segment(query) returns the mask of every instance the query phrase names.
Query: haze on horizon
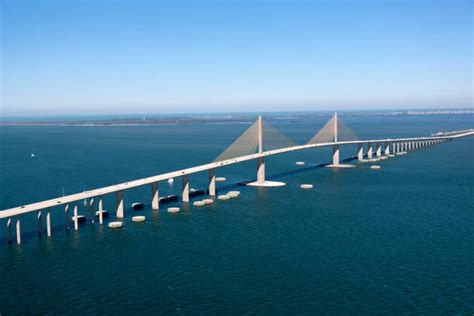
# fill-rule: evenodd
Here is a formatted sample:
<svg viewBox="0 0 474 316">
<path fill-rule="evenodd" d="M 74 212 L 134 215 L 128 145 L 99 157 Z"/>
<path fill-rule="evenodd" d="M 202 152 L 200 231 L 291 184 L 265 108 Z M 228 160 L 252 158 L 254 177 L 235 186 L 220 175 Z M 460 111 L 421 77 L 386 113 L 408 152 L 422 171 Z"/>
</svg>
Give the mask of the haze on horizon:
<svg viewBox="0 0 474 316">
<path fill-rule="evenodd" d="M 70 1 L 18 1 L 4 0 L 1 4 L 1 94 L 0 115 L 40 115 L 229 112 L 330 110 L 334 109 L 443 108 L 473 107 L 473 2 L 469 0 L 352 1 L 234 1 L 226 3 L 214 1 L 155 1 Z"/>
</svg>

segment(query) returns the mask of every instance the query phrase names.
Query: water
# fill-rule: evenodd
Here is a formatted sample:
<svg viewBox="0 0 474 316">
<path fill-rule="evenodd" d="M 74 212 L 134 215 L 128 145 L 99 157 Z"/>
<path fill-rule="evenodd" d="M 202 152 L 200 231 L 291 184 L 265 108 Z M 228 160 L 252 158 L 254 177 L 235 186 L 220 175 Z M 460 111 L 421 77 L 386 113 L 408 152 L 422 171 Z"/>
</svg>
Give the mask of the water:
<svg viewBox="0 0 474 316">
<path fill-rule="evenodd" d="M 53 237 L 37 238 L 35 215 L 22 217 L 23 245 L 7 244 L 4 219 L 0 221 L 0 315 L 20 314 L 181 313 L 272 314 L 280 312 L 306 314 L 452 314 L 471 315 L 474 310 L 474 189 L 474 138 L 453 141 L 378 163 L 383 169 L 370 171 L 368 164 L 352 169 L 337 170 L 313 167 L 330 159 L 330 150 L 318 149 L 272 157 L 267 160 L 267 173 L 270 178 L 288 183 L 282 188 L 234 187 L 235 182 L 255 178 L 255 161 L 218 170 L 217 176 L 225 176 L 230 181 L 217 187 L 223 191 L 235 188 L 243 192 L 238 199 L 200 208 L 183 207 L 180 214 L 167 214 L 164 206 L 159 212 L 150 210 L 150 187 L 125 191 L 126 217 L 124 230 L 110 230 L 97 224 L 82 224 L 78 232 L 64 230 L 64 209 L 52 209 Z M 134 127 L 1 127 L 0 209 L 63 195 L 62 188 L 68 194 L 161 173 L 211 161 L 247 127 L 240 124 Z M 421 136 L 439 131 L 472 128 L 473 115 L 411 116 L 340 115 L 362 140 L 370 137 Z M 309 116 L 302 120 L 269 118 L 272 124 L 300 143 L 309 139 L 330 117 Z M 180 192 L 180 178 L 172 184 L 159 183 L 160 195 Z M 190 176 L 191 187 L 206 188 L 207 173 Z M 132 212 L 130 203 L 143 200 L 147 205 L 144 211 Z M 147 215 L 146 223 L 131 223 L 132 214 Z M 113 195 L 104 200 L 104 208 L 113 211 L 114 199 Z M 356 155 L 356 148 L 342 147 L 342 156 Z M 300 183 L 313 183 L 316 187 L 309 192 L 299 189 Z M 296 160 L 307 161 L 306 169 L 294 166 Z M 88 215 L 80 203 L 80 213 Z"/>
</svg>

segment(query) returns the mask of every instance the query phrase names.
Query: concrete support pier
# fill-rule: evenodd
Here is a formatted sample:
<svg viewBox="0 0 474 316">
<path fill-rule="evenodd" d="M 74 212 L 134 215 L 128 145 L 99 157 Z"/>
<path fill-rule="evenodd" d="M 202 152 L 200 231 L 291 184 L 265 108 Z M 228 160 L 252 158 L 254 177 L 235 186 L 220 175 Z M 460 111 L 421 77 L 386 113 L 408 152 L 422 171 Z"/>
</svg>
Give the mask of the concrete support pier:
<svg viewBox="0 0 474 316">
<path fill-rule="evenodd" d="M 363 161 L 364 157 L 363 145 L 362 144 L 358 144 L 358 161 Z"/>
<path fill-rule="evenodd" d="M 77 231 L 78 229 L 78 211 L 77 202 L 75 202 L 74 207 L 73 215 L 74 221 L 74 230 Z"/>
<path fill-rule="evenodd" d="M 8 243 L 12 244 L 12 232 L 11 225 L 12 227 L 12 222 L 11 218 L 9 218 L 7 219 L 7 223 L 8 239 Z"/>
<path fill-rule="evenodd" d="M 116 217 L 121 219 L 124 218 L 124 209 L 123 192 L 121 191 L 117 191 L 116 196 Z"/>
<path fill-rule="evenodd" d="M 158 210 L 159 208 L 159 196 L 158 183 L 156 182 L 151 185 L 152 197 L 152 210 Z"/>
<path fill-rule="evenodd" d="M 93 225 L 95 223 L 95 219 L 94 204 L 94 200 L 93 197 L 90 201 L 89 207 L 90 209 L 90 220 Z"/>
<path fill-rule="evenodd" d="M 263 157 L 258 159 L 257 172 L 257 183 L 261 183 L 260 184 L 265 182 L 265 162 Z"/>
<path fill-rule="evenodd" d="M 369 143 L 371 144 L 368 144 L 367 157 L 368 159 L 372 159 L 373 157 L 373 144 Z"/>
<path fill-rule="evenodd" d="M 103 223 L 103 200 L 101 195 L 99 198 L 98 204 L 99 218 L 99 224 L 102 225 Z"/>
<path fill-rule="evenodd" d="M 182 177 L 182 202 L 187 203 L 189 202 L 189 180 L 187 175 L 186 175 Z"/>
<path fill-rule="evenodd" d="M 17 244 L 21 244 L 21 223 L 20 216 L 17 215 L 16 220 L 16 230 Z"/>
<path fill-rule="evenodd" d="M 39 209 L 37 213 L 38 229 L 38 236 L 41 237 L 42 235 L 42 211 L 40 210 Z"/>
<path fill-rule="evenodd" d="M 48 207 L 46 216 L 47 232 L 47 237 L 51 237 L 51 233 L 52 229 L 51 225 L 51 221 L 50 208 L 49 209 Z"/>
<path fill-rule="evenodd" d="M 216 194 L 216 183 L 215 179 L 216 179 L 215 173 L 215 169 L 211 169 L 208 173 L 209 180 L 208 187 L 209 196 L 215 196 Z"/>
<path fill-rule="evenodd" d="M 382 144 L 378 143 L 376 149 L 376 157 L 379 158 L 382 156 Z"/>
<path fill-rule="evenodd" d="M 386 143 L 385 146 L 384 155 L 388 156 L 390 153 L 390 143 Z"/>
<path fill-rule="evenodd" d="M 69 210 L 69 204 L 66 204 L 65 207 L 65 215 L 66 225 L 66 229 L 69 230 L 70 228 Z"/>
<path fill-rule="evenodd" d="M 339 166 L 340 164 L 340 152 L 339 145 L 334 145 L 333 148 L 333 153 L 332 166 L 335 167 Z"/>
</svg>

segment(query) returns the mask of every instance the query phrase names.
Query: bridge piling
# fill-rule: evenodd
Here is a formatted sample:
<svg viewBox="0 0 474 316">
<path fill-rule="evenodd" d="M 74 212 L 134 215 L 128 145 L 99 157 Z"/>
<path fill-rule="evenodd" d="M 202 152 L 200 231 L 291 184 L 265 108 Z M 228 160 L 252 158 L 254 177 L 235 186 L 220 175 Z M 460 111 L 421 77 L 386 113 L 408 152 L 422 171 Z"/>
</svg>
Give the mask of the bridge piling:
<svg viewBox="0 0 474 316">
<path fill-rule="evenodd" d="M 90 201 L 90 220 L 93 225 L 95 222 L 94 205 L 94 201 L 93 197 Z"/>
<path fill-rule="evenodd" d="M 208 172 L 209 181 L 208 190 L 209 196 L 215 196 L 216 194 L 216 183 L 215 179 L 216 179 L 215 173 L 215 169 L 210 169 Z"/>
<path fill-rule="evenodd" d="M 364 153 L 363 146 L 362 144 L 358 144 L 358 161 L 362 161 L 364 157 Z"/>
<path fill-rule="evenodd" d="M 65 215 L 66 225 L 66 229 L 68 230 L 70 229 L 69 214 L 69 204 L 66 204 L 65 207 Z"/>
<path fill-rule="evenodd" d="M 371 143 L 368 144 L 367 157 L 368 159 L 372 159 L 373 157 L 373 144 Z"/>
<path fill-rule="evenodd" d="M 10 217 L 7 220 L 7 225 L 8 239 L 8 243 L 11 244 L 12 242 L 12 221 Z"/>
<path fill-rule="evenodd" d="M 77 200 L 74 205 L 73 215 L 74 219 L 74 230 L 77 231 L 78 229 L 78 213 Z"/>
<path fill-rule="evenodd" d="M 50 208 L 48 208 L 47 211 L 46 216 L 47 232 L 47 236 L 48 238 L 51 237 L 51 223 Z"/>
<path fill-rule="evenodd" d="M 390 143 L 386 143 L 385 146 L 384 155 L 387 156 L 390 154 Z"/>
<path fill-rule="evenodd" d="M 187 203 L 189 202 L 189 180 L 187 175 L 184 175 L 182 178 L 182 202 Z"/>
<path fill-rule="evenodd" d="M 152 195 L 152 210 L 158 210 L 159 208 L 159 198 L 158 183 L 156 182 L 154 183 L 153 183 L 151 187 Z"/>
<path fill-rule="evenodd" d="M 117 191 L 116 196 L 116 217 L 121 219 L 124 218 L 124 204 L 123 195 L 123 191 L 119 190 L 121 191 Z"/>
<path fill-rule="evenodd" d="M 16 230 L 17 244 L 21 244 L 21 222 L 20 217 L 18 214 L 16 217 Z"/>
<path fill-rule="evenodd" d="M 265 162 L 263 157 L 258 159 L 257 172 L 257 182 L 260 183 L 260 184 L 265 182 Z"/>
<path fill-rule="evenodd" d="M 103 223 L 103 199 L 101 195 L 99 198 L 98 206 L 99 218 L 99 224 L 102 225 Z"/>
<path fill-rule="evenodd" d="M 41 237 L 42 235 L 42 224 L 41 220 L 42 216 L 42 211 L 40 210 L 38 210 L 37 214 L 38 230 L 38 236 Z"/>
<path fill-rule="evenodd" d="M 380 158 L 382 154 L 381 153 L 382 144 L 381 143 L 377 143 L 376 148 L 376 157 L 379 158 Z"/>
<path fill-rule="evenodd" d="M 333 159 L 332 166 L 335 167 L 339 166 L 340 162 L 340 152 L 339 145 L 334 145 L 333 148 Z"/>
</svg>

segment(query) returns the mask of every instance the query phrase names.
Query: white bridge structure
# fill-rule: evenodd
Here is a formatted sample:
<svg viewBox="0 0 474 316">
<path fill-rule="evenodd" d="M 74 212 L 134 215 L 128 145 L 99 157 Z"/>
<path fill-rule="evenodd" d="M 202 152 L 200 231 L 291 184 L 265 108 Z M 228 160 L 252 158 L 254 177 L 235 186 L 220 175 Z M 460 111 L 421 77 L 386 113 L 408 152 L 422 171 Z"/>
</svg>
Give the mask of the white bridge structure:
<svg viewBox="0 0 474 316">
<path fill-rule="evenodd" d="M 69 224 L 69 209 L 73 210 L 73 228 L 78 231 L 78 202 L 85 200 L 90 209 L 90 221 L 94 223 L 95 206 L 94 199 L 96 199 L 99 219 L 99 224 L 103 224 L 102 212 L 103 208 L 103 196 L 115 193 L 116 199 L 115 211 L 118 219 L 124 218 L 124 191 L 143 186 L 151 186 L 151 208 L 156 211 L 160 208 L 158 184 L 172 178 L 182 178 L 181 202 L 186 203 L 190 200 L 188 175 L 208 171 L 208 194 L 212 197 L 216 195 L 216 169 L 230 165 L 252 160 L 257 160 L 257 170 L 256 181 L 248 184 L 255 186 L 278 186 L 278 183 L 265 180 L 265 157 L 303 150 L 324 147 L 333 147 L 332 162 L 326 167 L 339 168 L 347 168 L 353 165 L 340 164 L 340 146 L 357 146 L 357 160 L 363 162 L 373 162 L 383 159 L 392 158 L 417 149 L 442 143 L 456 139 L 474 135 L 474 129 L 435 134 L 427 137 L 361 140 L 346 126 L 339 120 L 336 113 L 326 125 L 305 145 L 296 145 L 290 139 L 274 128 L 263 122 L 261 116 L 230 146 L 218 157 L 212 162 L 205 164 L 105 187 L 16 207 L 0 211 L 0 219 L 6 219 L 8 241 L 12 242 L 12 225 L 15 220 L 16 232 L 16 242 L 21 245 L 21 216 L 28 213 L 37 212 L 38 230 L 39 235 L 43 234 L 42 225 L 43 211 L 46 215 L 46 236 L 51 237 L 52 228 L 50 212 L 60 209 L 65 212 L 66 224 L 66 229 L 70 229 Z M 278 143 L 276 148 L 272 148 L 272 142 Z"/>
</svg>

